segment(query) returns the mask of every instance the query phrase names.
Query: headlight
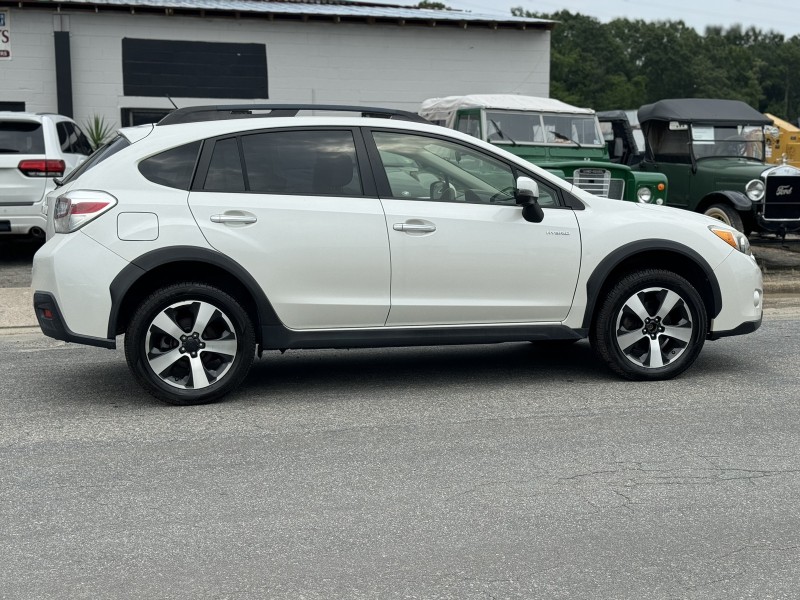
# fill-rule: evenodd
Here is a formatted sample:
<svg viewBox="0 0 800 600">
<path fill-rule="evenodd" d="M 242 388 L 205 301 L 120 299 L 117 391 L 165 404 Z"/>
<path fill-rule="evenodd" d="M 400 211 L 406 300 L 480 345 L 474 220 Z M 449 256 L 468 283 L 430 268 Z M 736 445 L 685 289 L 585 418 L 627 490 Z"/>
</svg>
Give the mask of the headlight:
<svg viewBox="0 0 800 600">
<path fill-rule="evenodd" d="M 734 248 L 747 255 L 751 255 L 751 249 L 749 241 L 745 235 L 737 231 L 724 228 L 714 225 L 710 225 L 709 230 L 722 240 Z"/>
<path fill-rule="evenodd" d="M 763 181 L 759 179 L 754 179 L 747 183 L 745 188 L 746 194 L 750 200 L 754 202 L 758 202 L 762 200 L 764 196 L 765 192 L 765 186 Z"/>
<path fill-rule="evenodd" d="M 652 198 L 652 193 L 650 189 L 646 187 L 638 188 L 637 195 L 638 201 L 642 203 L 649 203 Z"/>
</svg>

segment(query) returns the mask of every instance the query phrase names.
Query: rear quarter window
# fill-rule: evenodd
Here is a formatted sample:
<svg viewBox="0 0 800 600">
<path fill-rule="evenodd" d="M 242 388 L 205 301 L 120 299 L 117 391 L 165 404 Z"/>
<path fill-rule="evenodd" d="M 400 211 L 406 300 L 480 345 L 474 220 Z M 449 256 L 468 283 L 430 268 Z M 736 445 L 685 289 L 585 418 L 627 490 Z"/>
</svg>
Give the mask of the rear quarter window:
<svg viewBox="0 0 800 600">
<path fill-rule="evenodd" d="M 45 154 L 44 138 L 41 124 L 36 122 L 22 121 L 0 121 L 0 154 Z"/>
<path fill-rule="evenodd" d="M 152 182 L 169 187 L 189 191 L 201 144 L 201 142 L 197 141 L 170 149 L 143 160 L 139 165 L 139 170 L 144 177 Z"/>
</svg>

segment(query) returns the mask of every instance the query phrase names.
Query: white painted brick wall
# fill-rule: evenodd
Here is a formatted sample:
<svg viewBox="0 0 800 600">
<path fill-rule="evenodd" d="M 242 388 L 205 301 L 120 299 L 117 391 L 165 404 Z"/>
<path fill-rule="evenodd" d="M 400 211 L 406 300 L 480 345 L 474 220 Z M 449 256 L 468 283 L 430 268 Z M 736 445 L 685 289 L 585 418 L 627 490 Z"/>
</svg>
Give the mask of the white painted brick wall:
<svg viewBox="0 0 800 600">
<path fill-rule="evenodd" d="M 549 95 L 549 31 L 494 30 L 477 26 L 468 28 L 292 22 L 246 19 L 209 18 L 63 11 L 69 17 L 75 119 L 82 123 L 95 113 L 118 125 L 122 107 L 170 108 L 166 98 L 130 97 L 123 96 L 121 41 L 122 37 L 215 42 L 264 43 L 267 50 L 269 101 L 368 104 L 393 107 L 416 111 L 423 99 L 436 96 L 475 93 L 516 93 L 539 96 Z M 11 9 L 13 61 L 0 61 L 0 100 L 25 101 L 27 109 L 37 111 L 57 110 L 52 12 L 27 9 Z M 179 106 L 213 103 L 253 102 L 249 100 L 173 98 Z"/>
</svg>

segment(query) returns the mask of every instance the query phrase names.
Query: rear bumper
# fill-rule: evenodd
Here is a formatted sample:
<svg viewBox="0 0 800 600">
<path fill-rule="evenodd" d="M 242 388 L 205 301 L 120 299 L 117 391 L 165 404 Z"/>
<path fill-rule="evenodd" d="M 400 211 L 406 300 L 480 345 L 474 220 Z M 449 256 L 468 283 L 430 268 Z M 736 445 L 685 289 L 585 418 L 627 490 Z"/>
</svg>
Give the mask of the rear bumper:
<svg viewBox="0 0 800 600">
<path fill-rule="evenodd" d="M 8 234 L 25 235 L 31 233 L 31 229 L 39 229 L 44 233 L 47 222 L 46 214 L 42 213 L 42 201 L 32 205 L 20 206 L 0 206 L 0 235 Z"/>
<path fill-rule="evenodd" d="M 44 335 L 58 340 L 111 349 L 116 349 L 116 340 L 77 335 L 66 326 L 57 302 L 53 295 L 49 293 L 36 291 L 34 295 L 33 304 L 38 323 Z"/>
<path fill-rule="evenodd" d="M 36 315 L 43 332 L 49 336 L 64 340 L 111 348 L 115 347 L 115 336 L 109 333 L 109 317 L 112 307 L 110 283 L 127 262 L 82 232 L 78 231 L 68 235 L 56 234 L 37 251 L 33 261 L 31 286 L 36 295 L 35 303 L 39 302 Z M 50 309 L 49 318 L 44 318 L 41 309 Z"/>
</svg>

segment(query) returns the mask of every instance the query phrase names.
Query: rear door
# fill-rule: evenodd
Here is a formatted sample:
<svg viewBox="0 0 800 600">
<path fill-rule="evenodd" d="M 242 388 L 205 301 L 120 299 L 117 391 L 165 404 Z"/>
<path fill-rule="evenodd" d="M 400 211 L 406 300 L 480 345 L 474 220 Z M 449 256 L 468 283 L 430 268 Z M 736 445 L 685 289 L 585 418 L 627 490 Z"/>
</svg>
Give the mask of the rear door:
<svg viewBox="0 0 800 600">
<path fill-rule="evenodd" d="M 42 123 L 32 119 L 3 117 L 0 121 L 0 206 L 12 206 L 31 205 L 43 198 L 48 178 L 40 176 L 29 176 L 20 171 L 20 163 L 27 160 L 43 160 L 45 156 L 45 144 Z"/>
<path fill-rule="evenodd" d="M 371 177 L 360 132 L 347 128 L 301 128 L 255 132 L 206 141 L 188 203 L 198 224 L 210 245 L 237 261 L 258 280 L 283 324 L 293 329 L 342 328 L 384 326 L 389 311 L 390 259 L 384 214 Z"/>
</svg>

